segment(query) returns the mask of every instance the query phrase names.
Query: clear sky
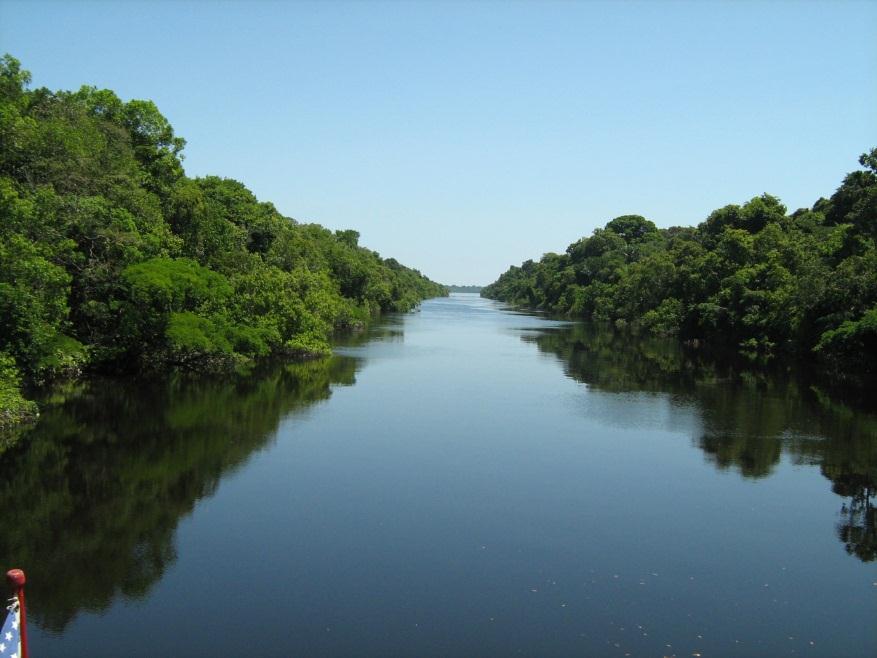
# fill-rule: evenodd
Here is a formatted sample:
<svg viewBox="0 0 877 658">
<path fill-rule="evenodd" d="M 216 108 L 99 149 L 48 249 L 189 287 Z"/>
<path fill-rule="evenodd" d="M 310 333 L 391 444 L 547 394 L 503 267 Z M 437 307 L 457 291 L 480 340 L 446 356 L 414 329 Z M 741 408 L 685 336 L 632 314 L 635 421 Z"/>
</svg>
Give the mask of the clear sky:
<svg viewBox="0 0 877 658">
<path fill-rule="evenodd" d="M 619 214 L 641 213 L 662 226 L 696 224 L 718 207 L 769 191 L 794 209 L 831 194 L 864 151 L 877 145 L 877 2 L 629 2 L 500 3 L 66 2 L 0 1 L 0 51 L 14 54 L 33 75 L 33 86 L 75 90 L 83 83 L 113 89 L 123 98 L 153 99 L 187 143 L 185 164 L 189 176 L 213 174 L 238 179 L 286 215 L 334 228 L 355 228 L 362 233 L 361 243 L 445 283 L 489 283 L 510 265 L 564 247 Z"/>
</svg>

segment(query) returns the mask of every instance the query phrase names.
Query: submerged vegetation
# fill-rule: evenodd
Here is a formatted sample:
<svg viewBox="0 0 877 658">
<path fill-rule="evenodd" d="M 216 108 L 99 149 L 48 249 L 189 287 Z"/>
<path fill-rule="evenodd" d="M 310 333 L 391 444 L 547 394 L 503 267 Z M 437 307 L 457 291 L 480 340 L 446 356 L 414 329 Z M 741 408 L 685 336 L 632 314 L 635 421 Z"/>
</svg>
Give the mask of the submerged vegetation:
<svg viewBox="0 0 877 658">
<path fill-rule="evenodd" d="M 29 89 L 30 75 L 8 54 L 0 60 L 0 427 L 33 416 L 36 408 L 21 396 L 21 380 L 42 381 L 84 370 L 137 371 L 176 368 L 204 370 L 224 369 L 273 354 L 326 354 L 331 333 L 340 327 L 356 327 L 383 311 L 408 311 L 424 298 L 446 294 L 446 290 L 417 272 L 358 245 L 357 231 L 335 231 L 283 217 L 271 203 L 261 202 L 240 182 L 219 177 L 189 178 L 184 173 L 181 152 L 185 143 L 151 101 L 122 101 L 111 91 L 84 86 L 76 92 Z"/>
<path fill-rule="evenodd" d="M 779 355 L 794 355 L 806 361 L 817 361 L 837 381 L 873 378 L 877 372 L 877 148 L 859 158 L 863 169 L 848 174 L 831 199 L 820 198 L 811 209 L 800 209 L 790 214 L 777 198 L 765 194 L 740 205 L 729 205 L 717 210 L 696 227 L 659 228 L 641 215 L 623 215 L 569 246 L 563 254 L 547 253 L 537 262 L 530 260 L 511 268 L 482 291 L 482 296 L 561 315 L 609 323 L 619 328 L 729 346 L 755 360 L 768 361 Z"/>
</svg>

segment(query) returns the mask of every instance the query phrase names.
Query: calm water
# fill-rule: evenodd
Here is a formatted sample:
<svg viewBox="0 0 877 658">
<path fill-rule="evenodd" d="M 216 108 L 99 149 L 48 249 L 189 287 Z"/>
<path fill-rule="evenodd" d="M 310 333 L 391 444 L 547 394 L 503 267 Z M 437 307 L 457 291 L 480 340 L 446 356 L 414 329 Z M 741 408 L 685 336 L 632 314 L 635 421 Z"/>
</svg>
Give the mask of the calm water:
<svg viewBox="0 0 877 658">
<path fill-rule="evenodd" d="M 522 655 L 535 656 L 877 656 L 877 541 L 873 503 L 877 474 L 877 416 L 836 403 L 817 388 L 723 369 L 661 342 L 632 343 L 574 325 L 509 312 L 472 294 L 425 302 L 421 312 L 387 320 L 369 334 L 339 347 L 330 360 L 280 367 L 222 381 L 94 382 L 57 391 L 40 424 L 0 457 L 0 498 L 5 522 L 0 541 L 1 563 L 27 570 L 33 658 L 56 656 Z"/>
</svg>

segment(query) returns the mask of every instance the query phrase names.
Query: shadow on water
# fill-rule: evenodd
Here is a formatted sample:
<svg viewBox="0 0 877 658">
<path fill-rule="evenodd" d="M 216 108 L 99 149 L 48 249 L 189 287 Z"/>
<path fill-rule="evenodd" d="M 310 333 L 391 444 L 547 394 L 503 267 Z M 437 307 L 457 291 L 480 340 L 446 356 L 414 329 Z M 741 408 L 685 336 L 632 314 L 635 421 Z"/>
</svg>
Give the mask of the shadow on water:
<svg viewBox="0 0 877 658">
<path fill-rule="evenodd" d="M 746 478 L 769 477 L 784 455 L 794 463 L 818 466 L 836 494 L 843 498 L 836 531 L 847 552 L 866 562 L 877 560 L 877 511 L 873 500 L 877 492 L 877 414 L 873 409 L 847 403 L 819 388 L 804 375 L 749 369 L 738 361 L 687 348 L 672 340 L 633 338 L 592 326 L 576 324 L 521 336 L 523 341 L 535 343 L 540 352 L 557 357 L 568 377 L 587 385 L 590 390 L 614 394 L 651 394 L 669 397 L 671 412 L 690 415 L 692 408 L 698 420 L 693 441 L 718 469 L 733 469 Z M 636 410 L 625 409 L 625 419 Z"/>
<path fill-rule="evenodd" d="M 6 529 L 0 536 L 0 562 L 42 575 L 28 586 L 29 609 L 37 624 L 49 631 L 61 632 L 80 610 L 102 611 L 118 597 L 141 599 L 176 559 L 174 537 L 178 524 L 201 499 L 214 494 L 221 479 L 245 463 L 252 454 L 270 444 L 281 421 L 330 397 L 332 385 L 353 385 L 359 360 L 338 356 L 298 364 L 275 365 L 245 376 L 216 379 L 176 377 L 153 381 L 91 380 L 53 391 L 38 424 L 0 457 L 0 502 Z"/>
</svg>

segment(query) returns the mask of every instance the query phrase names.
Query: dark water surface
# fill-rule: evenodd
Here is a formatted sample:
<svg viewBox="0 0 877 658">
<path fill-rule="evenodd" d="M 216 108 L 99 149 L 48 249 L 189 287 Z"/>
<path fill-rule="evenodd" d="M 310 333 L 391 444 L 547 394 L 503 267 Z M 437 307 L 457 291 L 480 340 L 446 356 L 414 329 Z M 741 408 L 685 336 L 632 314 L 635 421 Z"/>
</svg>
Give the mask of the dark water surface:
<svg viewBox="0 0 877 658">
<path fill-rule="evenodd" d="M 495 303 L 462 294 L 423 303 L 422 312 L 388 319 L 363 338 L 348 341 L 328 360 L 266 369 L 243 379 L 143 382 L 94 381 L 57 391 L 38 425 L 0 456 L 1 563 L 27 570 L 32 656 L 575 656 L 877 656 L 877 543 L 873 499 L 877 477 L 877 416 L 842 405 L 814 387 L 748 374 L 736 375 L 662 342 L 632 342 L 574 325 L 503 311 Z"/>
</svg>

